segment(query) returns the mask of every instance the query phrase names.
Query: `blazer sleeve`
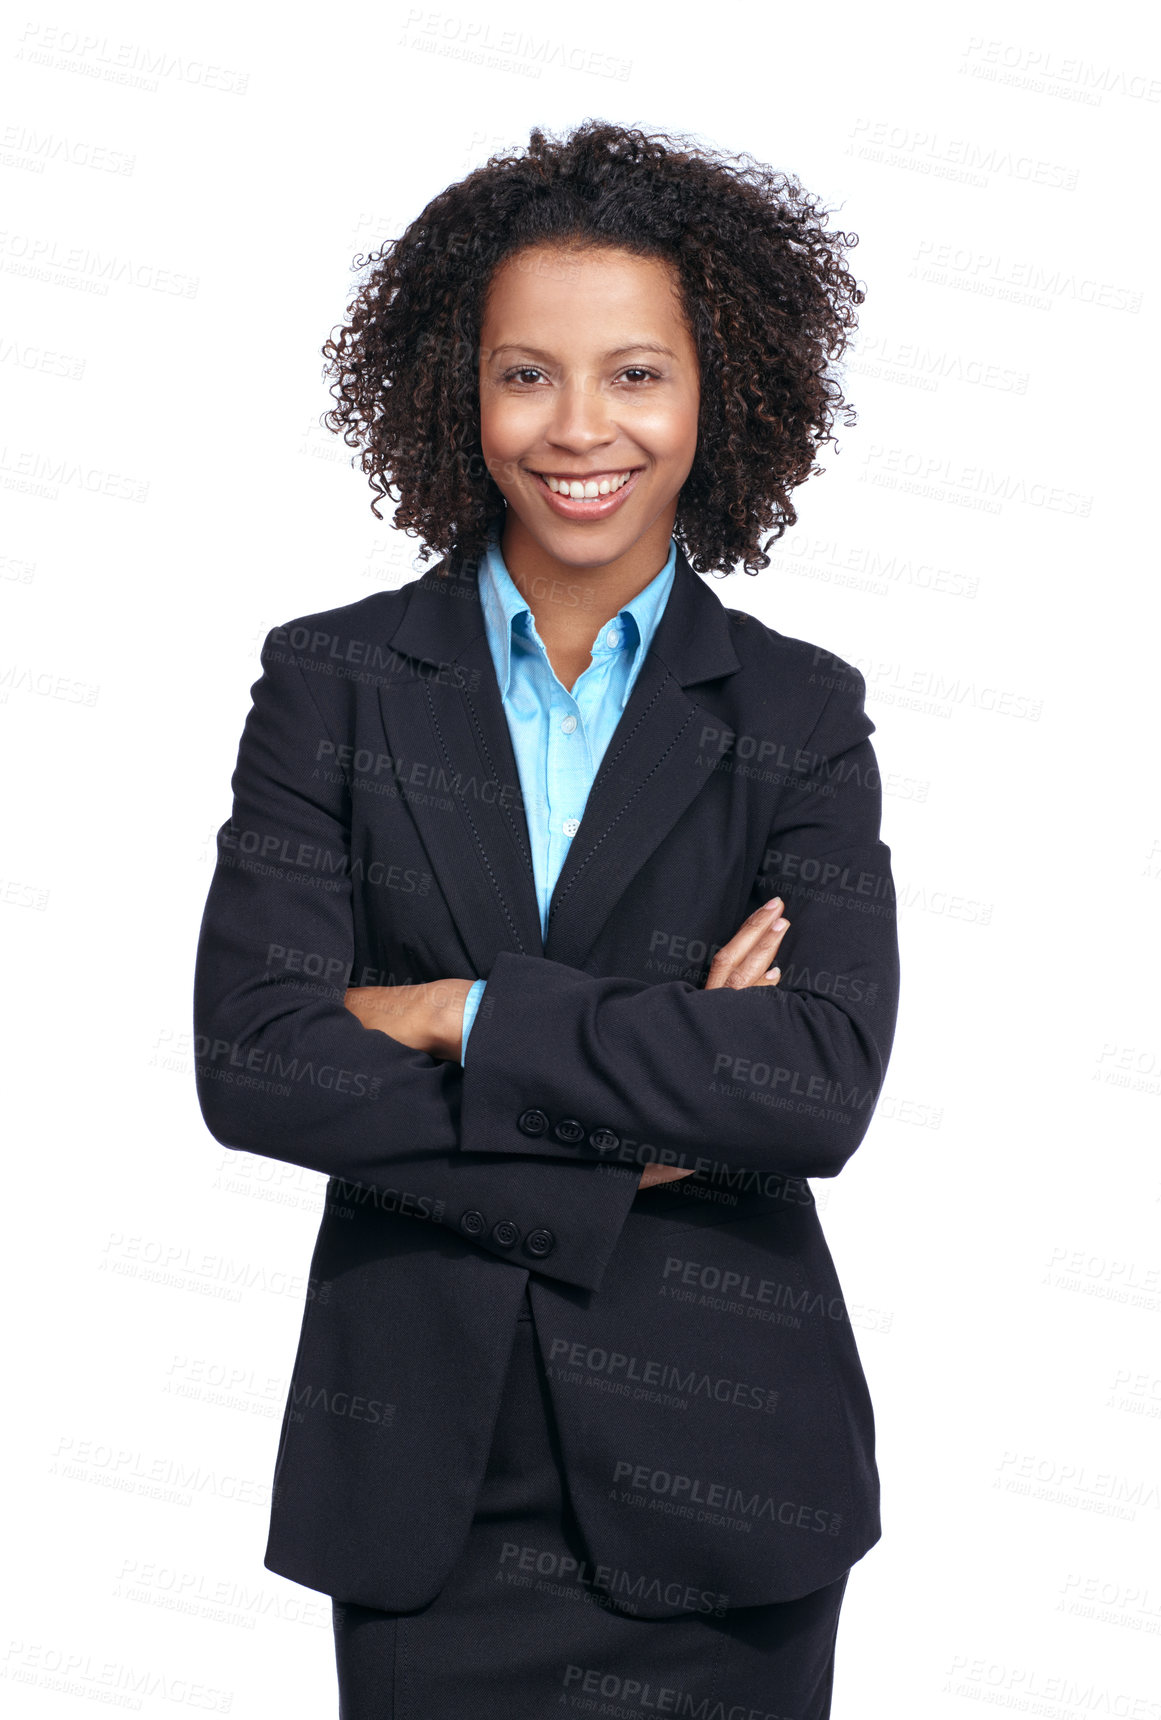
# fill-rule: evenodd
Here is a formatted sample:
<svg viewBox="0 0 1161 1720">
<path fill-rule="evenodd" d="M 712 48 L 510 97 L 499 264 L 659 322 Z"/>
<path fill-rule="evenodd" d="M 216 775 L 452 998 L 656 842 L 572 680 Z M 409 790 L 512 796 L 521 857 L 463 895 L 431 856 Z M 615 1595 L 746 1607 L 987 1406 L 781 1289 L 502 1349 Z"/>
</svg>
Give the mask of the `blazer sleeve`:
<svg viewBox="0 0 1161 1720">
<path fill-rule="evenodd" d="M 607 1161 L 672 1163 L 714 1176 L 738 1170 L 821 1177 L 837 1175 L 866 1134 L 884 1079 L 895 1030 L 899 981 L 895 896 L 888 846 L 880 838 L 881 788 L 860 672 L 842 663 L 801 757 L 807 765 L 781 792 L 747 909 L 781 894 L 790 924 L 777 957 L 783 975 L 777 987 L 704 990 L 685 981 L 650 984 L 622 977 L 598 977 L 546 958 L 500 951 L 487 978 L 488 1009 L 475 1022 L 464 1073 L 466 1108 L 461 1144 L 465 1150 L 566 1155 L 576 1149 L 551 1137 L 523 1138 L 515 1120 L 528 1107 L 538 1107 L 552 1125 L 566 1117 L 603 1136 Z M 722 943 L 739 928 L 723 927 Z"/>
<path fill-rule="evenodd" d="M 591 1289 L 597 1289 L 635 1195 L 638 1175 L 629 1168 L 507 1157 L 469 1158 L 460 1151 L 464 1103 L 462 1065 L 420 1053 L 361 1023 L 342 1003 L 355 956 L 347 783 L 326 770 L 335 748 L 301 665 L 285 639 L 286 627 L 268 633 L 232 779 L 233 814 L 219 830 L 217 859 L 200 928 L 192 990 L 196 1089 L 209 1132 L 223 1145 L 299 1165 L 372 1191 L 386 1210 L 441 1223 L 514 1264 Z"/>
</svg>

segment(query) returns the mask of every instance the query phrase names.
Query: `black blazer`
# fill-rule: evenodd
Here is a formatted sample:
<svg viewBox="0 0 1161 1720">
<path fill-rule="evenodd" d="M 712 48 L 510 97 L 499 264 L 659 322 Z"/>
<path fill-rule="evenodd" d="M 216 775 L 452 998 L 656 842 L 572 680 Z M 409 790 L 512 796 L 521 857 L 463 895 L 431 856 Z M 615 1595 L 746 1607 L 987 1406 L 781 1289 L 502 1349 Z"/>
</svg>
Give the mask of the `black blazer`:
<svg viewBox="0 0 1161 1720">
<path fill-rule="evenodd" d="M 381 1610 L 412 1610 L 437 1595 L 468 1534 L 526 1282 L 592 1581 L 654 1617 L 790 1599 L 836 1579 L 881 1536 L 872 1408 L 849 1319 L 807 1178 L 835 1176 L 863 1139 L 883 1082 L 897 1015 L 898 957 L 889 850 L 880 839 L 880 786 L 858 670 L 723 603 L 679 552 L 671 596 L 597 776 L 555 889 L 543 941 L 519 780 L 479 601 L 475 564 L 452 557 L 400 588 L 274 627 L 265 640 L 200 933 L 193 993 L 197 1091 L 205 1122 L 219 1143 L 324 1172 L 329 1180 L 276 1460 L 266 1567 L 303 1585 Z M 463 1066 L 416 1052 L 359 1022 L 342 1004 L 346 985 L 412 983 L 445 976 L 488 979 Z M 774 892 L 789 914 L 779 987 L 702 990 L 713 952 Z M 638 1193 L 640 1165 L 655 1157 L 697 1169 L 692 1177 Z"/>
</svg>

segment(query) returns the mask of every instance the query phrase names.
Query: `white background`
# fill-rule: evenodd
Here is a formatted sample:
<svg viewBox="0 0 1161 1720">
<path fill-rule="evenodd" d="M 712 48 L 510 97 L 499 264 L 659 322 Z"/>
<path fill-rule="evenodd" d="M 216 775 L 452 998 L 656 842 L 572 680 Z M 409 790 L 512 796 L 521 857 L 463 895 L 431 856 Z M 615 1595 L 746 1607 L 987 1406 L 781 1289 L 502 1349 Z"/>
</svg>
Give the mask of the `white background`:
<svg viewBox="0 0 1161 1720">
<path fill-rule="evenodd" d="M 866 673 L 899 893 L 905 989 L 888 1084 L 866 1141 L 836 1183 L 815 1185 L 877 1406 L 885 1538 L 853 1571 L 839 1634 L 835 1720 L 950 1720 L 991 1706 L 1059 1717 L 1161 1715 L 1161 1251 L 1157 1143 L 1161 1082 L 1155 929 L 1161 882 L 1155 727 L 1156 159 L 1161 43 L 1143 39 L 1128 5 L 867 6 L 553 7 L 504 0 L 489 14 L 363 4 L 309 17 L 213 0 L 199 7 L 19 7 L 4 26 L 0 366 L 4 390 L 1 693 L 7 774 L 0 905 L 8 945 L 7 1472 L 25 1532 L 7 1554 L 0 1667 L 21 1717 L 85 1713 L 84 1702 L 302 1719 L 336 1712 L 329 1601 L 262 1568 L 270 1478 L 324 1180 L 219 1148 L 197 1111 L 191 1059 L 191 983 L 197 931 L 262 635 L 274 624 L 415 577 L 417 544 L 372 517 L 365 480 L 318 417 L 328 405 L 319 350 L 357 282 L 350 265 L 493 151 L 592 116 L 678 132 L 796 173 L 862 239 L 852 265 L 869 290 L 848 382 L 861 417 L 796 498 L 801 519 L 765 574 L 715 584 L 724 601 L 855 661 Z"/>
</svg>

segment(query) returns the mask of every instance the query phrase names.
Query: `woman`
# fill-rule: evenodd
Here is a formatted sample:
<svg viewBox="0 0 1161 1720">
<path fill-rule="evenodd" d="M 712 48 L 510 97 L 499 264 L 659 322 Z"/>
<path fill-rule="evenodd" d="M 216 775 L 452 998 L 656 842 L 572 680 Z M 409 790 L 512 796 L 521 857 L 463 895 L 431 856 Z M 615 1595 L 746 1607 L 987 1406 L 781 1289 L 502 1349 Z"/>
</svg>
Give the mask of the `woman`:
<svg viewBox="0 0 1161 1720">
<path fill-rule="evenodd" d="M 538 1717 L 556 1708 L 814 1720 L 829 1714 L 838 1614 L 850 1566 L 880 1537 L 872 1407 L 807 1177 L 835 1175 L 865 1135 L 891 1051 L 898 986 L 894 899 L 861 675 L 842 660 L 727 609 L 695 574 L 768 565 L 760 539 L 795 522 L 789 492 L 807 477 L 844 401 L 832 371 L 862 298 L 824 214 L 791 179 L 600 121 L 555 142 L 541 134 L 447 189 L 377 257 L 327 355 L 335 378 L 329 424 L 357 448 L 376 494 L 398 493 L 395 522 L 444 558 L 408 586 L 276 627 L 266 639 L 199 943 L 195 1004 L 199 1100 L 216 1139 L 325 1172 L 330 1180 L 276 1465 L 267 1567 L 332 1595 L 342 1717 Z"/>
</svg>

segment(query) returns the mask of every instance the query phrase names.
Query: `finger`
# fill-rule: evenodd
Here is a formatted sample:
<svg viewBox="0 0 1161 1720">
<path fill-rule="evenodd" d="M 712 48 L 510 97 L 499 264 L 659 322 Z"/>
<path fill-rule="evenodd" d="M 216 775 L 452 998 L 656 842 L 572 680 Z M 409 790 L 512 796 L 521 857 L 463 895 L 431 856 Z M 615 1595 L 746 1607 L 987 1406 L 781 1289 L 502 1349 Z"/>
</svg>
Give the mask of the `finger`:
<svg viewBox="0 0 1161 1720">
<path fill-rule="evenodd" d="M 746 987 L 759 982 L 768 975 L 782 940 L 789 927 L 789 921 L 783 916 L 774 919 L 768 937 L 757 943 L 733 970 L 726 983 L 733 986 Z"/>
<path fill-rule="evenodd" d="M 647 1188 L 671 1182 L 694 1174 L 694 1168 L 685 1169 L 664 1166 L 653 1163 L 645 1166 L 639 1179 L 638 1188 Z"/>
<path fill-rule="evenodd" d="M 712 989 L 726 983 L 729 973 L 755 949 L 767 951 L 766 966 L 777 944 L 777 936 L 772 928 L 781 917 L 782 898 L 776 897 L 752 915 L 733 936 L 714 956 L 705 989 Z"/>
<path fill-rule="evenodd" d="M 761 987 L 773 987 L 779 984 L 781 976 L 781 969 L 773 968 L 768 973 L 750 981 L 746 984 L 738 983 L 729 985 L 729 989 L 755 989 Z"/>
<path fill-rule="evenodd" d="M 764 935 L 772 921 L 780 916 L 784 907 L 783 899 L 776 895 L 750 915 L 742 924 L 739 929 L 722 948 L 720 953 L 731 962 L 738 957 L 745 954 L 750 947 Z"/>
<path fill-rule="evenodd" d="M 771 965 L 790 923 L 783 914 L 763 912 L 764 925 L 740 947 L 740 933 L 715 956 L 704 989 L 714 989 L 726 986 L 745 987 L 757 980 Z M 748 921 L 743 931 L 750 929 Z"/>
</svg>

